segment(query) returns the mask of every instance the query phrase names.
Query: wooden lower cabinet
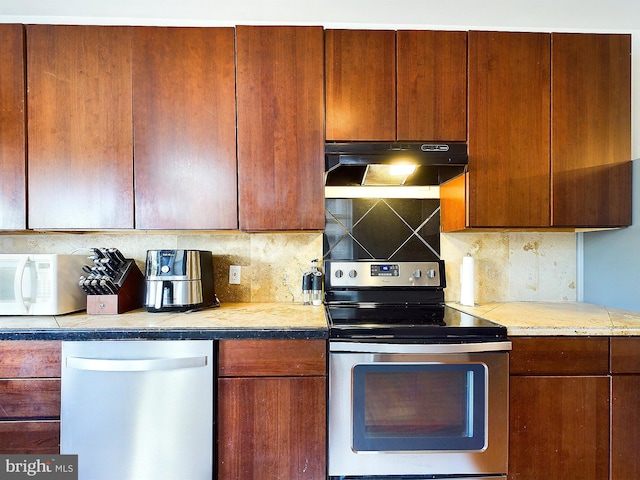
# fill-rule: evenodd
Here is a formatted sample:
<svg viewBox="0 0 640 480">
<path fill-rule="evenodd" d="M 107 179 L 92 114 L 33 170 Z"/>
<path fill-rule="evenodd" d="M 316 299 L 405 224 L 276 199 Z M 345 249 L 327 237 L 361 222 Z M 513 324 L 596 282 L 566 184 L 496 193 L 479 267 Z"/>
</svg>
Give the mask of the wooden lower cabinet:
<svg viewBox="0 0 640 480">
<path fill-rule="evenodd" d="M 512 378 L 510 384 L 510 426 L 509 479 L 528 480 L 553 479 L 585 479 L 600 480 L 608 478 L 609 461 L 608 454 L 609 430 L 609 378 L 605 376 L 543 376 L 537 377 L 524 376 Z"/>
<path fill-rule="evenodd" d="M 59 341 L 1 341 L 0 346 L 0 399 L 0 454 L 58 454 L 60 439 L 60 393 L 61 345 Z"/>
<path fill-rule="evenodd" d="M 225 340 L 220 342 L 217 417 L 217 479 L 222 480 L 268 480 L 272 479 L 305 480 L 326 479 L 326 417 L 327 413 L 326 342 L 322 340 Z"/>
<path fill-rule="evenodd" d="M 606 480 L 609 476 L 610 407 L 609 337 L 524 337 L 512 338 L 513 350 L 510 359 L 510 415 L 509 480 L 537 480 L 551 478 L 561 480 Z"/>
<path fill-rule="evenodd" d="M 640 479 L 640 337 L 613 337 L 611 341 L 611 370 L 612 374 L 611 417 L 611 480 Z"/>
</svg>

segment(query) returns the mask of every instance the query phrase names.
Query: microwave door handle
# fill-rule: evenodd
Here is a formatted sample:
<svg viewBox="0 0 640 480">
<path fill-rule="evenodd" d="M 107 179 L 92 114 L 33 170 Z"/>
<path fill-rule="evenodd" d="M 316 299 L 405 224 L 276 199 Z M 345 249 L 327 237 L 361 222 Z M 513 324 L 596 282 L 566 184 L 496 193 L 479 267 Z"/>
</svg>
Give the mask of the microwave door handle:
<svg viewBox="0 0 640 480">
<path fill-rule="evenodd" d="M 23 260 L 21 260 L 16 269 L 16 272 L 14 280 L 14 294 L 17 306 L 21 309 L 21 313 L 28 313 L 28 306 L 25 302 L 22 289 L 24 274 L 27 267 L 28 257 L 25 256 Z"/>
</svg>

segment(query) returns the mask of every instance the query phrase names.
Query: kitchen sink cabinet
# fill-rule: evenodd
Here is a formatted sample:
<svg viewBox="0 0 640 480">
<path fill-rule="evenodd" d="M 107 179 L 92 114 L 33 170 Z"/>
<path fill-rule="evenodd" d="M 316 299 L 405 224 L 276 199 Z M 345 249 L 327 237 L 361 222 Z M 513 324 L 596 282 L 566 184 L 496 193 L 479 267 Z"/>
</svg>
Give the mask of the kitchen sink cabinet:
<svg viewBox="0 0 640 480">
<path fill-rule="evenodd" d="M 637 452 L 640 444 L 640 393 L 640 337 L 613 337 L 611 341 L 611 371 L 612 375 L 611 418 L 612 431 L 611 440 L 611 480 L 624 480 L 634 478 L 640 478 L 640 457 Z"/>
<path fill-rule="evenodd" d="M 271 27 L 237 26 L 236 33 L 237 143 L 239 228 L 246 231 L 291 230 L 322 230 L 324 226 L 324 191 L 323 187 L 324 155 L 323 27 Z"/>
<path fill-rule="evenodd" d="M 60 379 L 61 365 L 60 354 L 61 344 L 57 341 L 1 341 L 0 349 L 0 454 L 58 454 L 60 438 Z"/>
<path fill-rule="evenodd" d="M 0 168 L 2 174 L 0 178 L 0 230 L 20 230 L 26 228 L 26 148 L 25 69 L 24 26 L 12 24 L 1 24 L 0 29 L 0 91 Z"/>
<path fill-rule="evenodd" d="M 467 32 L 433 31 L 408 31 L 325 30 L 326 92 L 326 139 L 358 141 L 433 140 L 466 141 L 466 78 Z"/>
<path fill-rule="evenodd" d="M 441 185 L 441 215 L 443 231 L 454 231 L 469 228 L 590 228 L 627 226 L 631 223 L 630 100 L 630 36 L 602 34 L 561 34 L 471 31 L 469 35 L 468 75 L 469 79 L 469 166 L 467 175 Z"/>
<path fill-rule="evenodd" d="M 609 339 L 605 337 L 514 337 L 510 360 L 510 417 L 509 480 L 537 480 L 543 478 L 554 478 L 565 479 L 573 478 L 601 480 L 609 477 L 609 391 L 610 379 L 608 372 Z"/>
<path fill-rule="evenodd" d="M 236 162 L 234 28 L 188 28 L 136 27 L 133 31 L 133 87 L 135 202 L 135 226 L 140 229 L 237 229 L 237 166 Z"/>
<path fill-rule="evenodd" d="M 134 228 L 132 117 L 131 32 L 129 27 L 45 25 L 27 25 L 26 29 L 27 63 L 28 139 L 28 227 L 32 229 L 83 229 Z"/>
<path fill-rule="evenodd" d="M 218 480 L 254 479 L 265 480 L 287 478 L 318 480 L 326 478 L 326 428 L 327 404 L 326 340 L 294 340 L 223 340 L 219 341 L 217 429 Z"/>
</svg>

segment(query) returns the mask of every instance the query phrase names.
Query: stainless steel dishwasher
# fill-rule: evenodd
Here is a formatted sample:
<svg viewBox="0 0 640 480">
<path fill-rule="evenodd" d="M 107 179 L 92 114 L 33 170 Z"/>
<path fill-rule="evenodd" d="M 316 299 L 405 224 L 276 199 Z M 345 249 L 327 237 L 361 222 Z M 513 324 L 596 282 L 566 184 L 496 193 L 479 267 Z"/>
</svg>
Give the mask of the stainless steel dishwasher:
<svg viewBox="0 0 640 480">
<path fill-rule="evenodd" d="M 211 480 L 213 467 L 213 341 L 199 340 L 152 341 L 62 341 L 62 360 L 61 454 L 78 454 L 78 480 L 177 480 Z"/>
</svg>

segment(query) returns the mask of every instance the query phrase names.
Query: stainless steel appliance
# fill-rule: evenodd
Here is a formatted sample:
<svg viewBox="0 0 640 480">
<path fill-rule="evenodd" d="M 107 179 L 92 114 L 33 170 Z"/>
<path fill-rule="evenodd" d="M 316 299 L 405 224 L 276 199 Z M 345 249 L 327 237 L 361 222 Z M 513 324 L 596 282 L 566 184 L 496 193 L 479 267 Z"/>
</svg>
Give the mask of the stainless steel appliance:
<svg viewBox="0 0 640 480">
<path fill-rule="evenodd" d="M 329 321 L 329 478 L 448 478 L 506 478 L 508 449 L 508 352 L 511 347 L 505 328 L 448 307 L 444 302 L 445 272 L 443 262 L 341 261 L 325 261 L 325 306 Z"/>
<path fill-rule="evenodd" d="M 61 454 L 78 454 L 78 479 L 83 480 L 173 480 L 178 479 L 211 480 L 213 468 L 213 341 L 198 340 L 164 341 L 66 341 L 62 343 Z"/>
<path fill-rule="evenodd" d="M 213 261 L 211 252 L 198 250 L 147 250 L 145 281 L 146 287 L 144 305 L 148 312 L 185 311 L 219 305 L 214 288 Z"/>
<path fill-rule="evenodd" d="M 86 295 L 78 286 L 78 277 L 86 260 L 85 255 L 35 254 L 0 254 L 0 315 L 58 315 L 86 309 Z"/>
</svg>

